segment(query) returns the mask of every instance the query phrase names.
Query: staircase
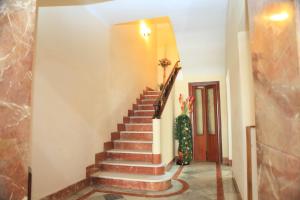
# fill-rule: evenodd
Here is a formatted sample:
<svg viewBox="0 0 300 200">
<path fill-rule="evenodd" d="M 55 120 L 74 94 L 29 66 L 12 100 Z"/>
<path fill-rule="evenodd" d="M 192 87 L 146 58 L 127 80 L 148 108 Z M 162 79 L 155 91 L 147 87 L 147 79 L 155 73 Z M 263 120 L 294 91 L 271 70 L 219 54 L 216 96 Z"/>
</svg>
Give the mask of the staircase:
<svg viewBox="0 0 300 200">
<path fill-rule="evenodd" d="M 113 148 L 105 152 L 105 159 L 96 163 L 96 167 L 101 170 L 91 175 L 93 184 L 99 184 L 134 189 L 156 191 L 160 191 L 165 190 L 171 187 L 171 174 L 165 171 L 165 167 L 161 162 L 160 155 L 152 155 L 152 148 L 153 139 L 152 126 L 152 118 L 154 113 L 154 109 L 153 105 L 160 93 L 147 88 L 136 102 L 138 103 L 133 105 L 133 110 L 128 110 L 128 116 L 123 118 L 123 124 L 118 124 L 118 132 L 116 133 L 119 137 L 113 137 Z"/>
</svg>

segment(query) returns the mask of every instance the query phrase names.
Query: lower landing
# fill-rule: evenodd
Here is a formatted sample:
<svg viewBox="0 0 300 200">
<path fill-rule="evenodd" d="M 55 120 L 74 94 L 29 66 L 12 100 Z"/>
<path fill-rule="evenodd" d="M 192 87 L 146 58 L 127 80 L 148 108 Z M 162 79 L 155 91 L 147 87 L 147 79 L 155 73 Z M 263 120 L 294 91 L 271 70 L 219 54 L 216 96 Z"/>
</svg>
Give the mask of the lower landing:
<svg viewBox="0 0 300 200">
<path fill-rule="evenodd" d="M 239 195 L 235 189 L 232 179 L 231 168 L 226 166 L 221 166 L 214 163 L 200 162 L 194 162 L 190 165 L 181 167 L 176 166 L 171 170 L 174 170 L 174 174 L 172 180 L 172 187 L 164 191 L 148 191 L 128 189 L 122 189 L 110 186 L 91 186 L 75 194 L 66 200 L 138 200 L 143 200 L 152 199 L 163 200 L 167 199 L 174 200 L 179 200 L 183 199 L 192 200 L 225 200 L 240 200 Z"/>
</svg>

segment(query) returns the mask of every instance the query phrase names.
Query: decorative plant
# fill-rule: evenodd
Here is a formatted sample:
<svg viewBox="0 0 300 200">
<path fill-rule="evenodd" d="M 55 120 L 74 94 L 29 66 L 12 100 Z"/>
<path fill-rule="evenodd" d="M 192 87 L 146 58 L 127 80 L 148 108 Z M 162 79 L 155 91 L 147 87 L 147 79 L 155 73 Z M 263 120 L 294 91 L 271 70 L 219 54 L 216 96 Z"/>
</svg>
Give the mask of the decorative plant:
<svg viewBox="0 0 300 200">
<path fill-rule="evenodd" d="M 169 59 L 165 58 L 159 60 L 159 64 L 163 69 L 163 83 L 165 83 L 166 75 L 166 69 L 170 64 L 171 66 L 171 61 Z"/>
<path fill-rule="evenodd" d="M 182 113 L 176 118 L 176 136 L 175 134 L 176 140 L 177 138 L 179 142 L 178 153 L 179 157 L 177 161 L 178 166 L 179 165 L 188 165 L 192 161 L 193 155 L 193 150 L 192 131 L 192 127 L 190 117 L 188 116 L 188 112 L 191 113 L 193 108 L 194 97 L 192 96 L 188 97 L 184 102 L 182 94 L 180 94 L 179 100 Z"/>
</svg>

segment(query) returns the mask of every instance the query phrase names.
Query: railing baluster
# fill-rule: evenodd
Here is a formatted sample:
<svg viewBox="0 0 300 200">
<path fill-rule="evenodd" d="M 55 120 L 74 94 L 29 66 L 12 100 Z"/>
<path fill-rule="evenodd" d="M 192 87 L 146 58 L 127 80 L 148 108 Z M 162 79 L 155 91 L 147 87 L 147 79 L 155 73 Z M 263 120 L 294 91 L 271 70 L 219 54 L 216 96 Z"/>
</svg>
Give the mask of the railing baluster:
<svg viewBox="0 0 300 200">
<path fill-rule="evenodd" d="M 161 92 L 160 96 L 159 96 L 154 104 L 155 111 L 154 114 L 153 119 L 160 119 L 162 113 L 166 103 L 169 95 L 176 79 L 178 73 L 181 68 L 179 67 L 178 66 L 178 65 L 180 61 L 177 61 L 172 71 Z"/>
</svg>

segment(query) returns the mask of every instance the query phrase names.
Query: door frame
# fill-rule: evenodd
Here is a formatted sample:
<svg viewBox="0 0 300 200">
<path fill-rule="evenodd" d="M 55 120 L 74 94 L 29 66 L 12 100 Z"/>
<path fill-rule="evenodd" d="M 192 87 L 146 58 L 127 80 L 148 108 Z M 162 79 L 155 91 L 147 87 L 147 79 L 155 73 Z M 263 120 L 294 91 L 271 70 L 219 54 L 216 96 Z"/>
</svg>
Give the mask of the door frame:
<svg viewBox="0 0 300 200">
<path fill-rule="evenodd" d="M 223 159 L 222 146 L 222 130 L 221 115 L 221 111 L 220 92 L 220 82 L 218 81 L 211 81 L 209 82 L 192 82 L 188 83 L 189 89 L 189 96 L 193 95 L 192 94 L 193 87 L 203 87 L 211 85 L 215 85 L 216 86 L 217 94 L 217 98 L 216 96 L 217 101 L 216 102 L 217 110 L 215 110 L 217 118 L 218 130 L 217 129 L 218 145 L 218 151 L 219 153 L 218 158 L 218 162 L 221 163 L 222 163 Z M 194 122 L 194 112 L 192 112 L 190 113 L 190 117 L 192 120 L 192 125 L 193 141 L 193 145 L 194 147 L 194 140 L 195 142 L 194 135 L 195 132 L 194 127 L 195 129 Z M 195 155 L 194 153 L 195 149 L 193 148 L 193 160 Z M 194 104 L 195 106 L 195 101 Z"/>
</svg>

